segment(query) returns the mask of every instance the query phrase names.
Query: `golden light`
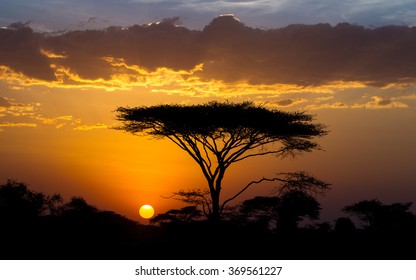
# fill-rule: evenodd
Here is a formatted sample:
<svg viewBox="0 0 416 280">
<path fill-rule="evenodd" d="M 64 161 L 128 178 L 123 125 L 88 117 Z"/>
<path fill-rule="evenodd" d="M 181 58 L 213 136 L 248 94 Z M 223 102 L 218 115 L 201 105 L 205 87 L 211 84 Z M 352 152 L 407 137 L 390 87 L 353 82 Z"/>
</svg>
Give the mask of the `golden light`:
<svg viewBox="0 0 416 280">
<path fill-rule="evenodd" d="M 154 214 L 154 208 L 150 205 L 144 205 L 140 207 L 139 212 L 140 216 L 143 218 L 147 219 L 151 218 Z"/>
</svg>

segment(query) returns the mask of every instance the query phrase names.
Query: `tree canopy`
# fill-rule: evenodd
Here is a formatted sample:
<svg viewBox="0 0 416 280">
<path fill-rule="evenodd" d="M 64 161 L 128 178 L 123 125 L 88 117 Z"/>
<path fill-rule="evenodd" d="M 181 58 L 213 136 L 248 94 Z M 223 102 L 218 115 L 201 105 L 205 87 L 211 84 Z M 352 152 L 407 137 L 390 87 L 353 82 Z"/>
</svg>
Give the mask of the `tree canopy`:
<svg viewBox="0 0 416 280">
<path fill-rule="evenodd" d="M 177 104 L 134 107 L 120 107 L 116 110 L 118 119 L 123 124 L 116 128 L 138 135 L 147 135 L 159 138 L 168 138 L 193 158 L 199 166 L 208 184 L 212 206 L 209 210 L 214 219 L 219 217 L 221 210 L 219 202 L 220 193 L 225 172 L 230 165 L 248 158 L 272 154 L 279 156 L 294 156 L 302 152 L 309 152 L 320 147 L 313 139 L 326 135 L 327 131 L 325 125 L 314 122 L 314 117 L 304 112 L 286 112 L 268 109 L 263 106 L 248 102 L 235 103 L 215 101 L 197 105 L 181 105 Z"/>
<path fill-rule="evenodd" d="M 123 122 L 123 126 L 117 128 L 136 134 L 140 133 L 160 137 L 168 137 L 180 146 L 187 144 L 180 141 L 179 137 L 186 141 L 191 139 L 199 143 L 203 141 L 211 152 L 225 150 L 232 148 L 248 150 L 279 141 L 284 145 L 278 150 L 268 151 L 272 153 L 291 153 L 295 151 L 309 151 L 318 147 L 317 143 L 312 141 L 312 138 L 322 136 L 327 133 L 324 125 L 313 123 L 313 116 L 302 112 L 285 112 L 277 110 L 270 110 L 260 105 L 256 105 L 251 102 L 233 103 L 228 102 L 222 103 L 216 101 L 197 105 L 182 105 L 178 104 L 135 107 L 136 108 L 122 107 L 117 108 L 117 119 Z M 217 140 L 223 140 L 222 147 L 215 147 L 213 142 L 218 144 Z M 228 154 L 230 160 L 241 155 L 235 153 L 234 157 Z"/>
</svg>

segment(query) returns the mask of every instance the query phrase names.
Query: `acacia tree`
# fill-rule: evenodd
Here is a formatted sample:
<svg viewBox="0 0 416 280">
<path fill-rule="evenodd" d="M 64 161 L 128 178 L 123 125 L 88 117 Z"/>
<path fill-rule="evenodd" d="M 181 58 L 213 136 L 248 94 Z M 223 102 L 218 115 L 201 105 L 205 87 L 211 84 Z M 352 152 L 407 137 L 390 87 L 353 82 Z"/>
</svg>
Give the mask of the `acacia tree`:
<svg viewBox="0 0 416 280">
<path fill-rule="evenodd" d="M 190 155 L 200 168 L 206 180 L 210 198 L 207 208 L 209 219 L 218 220 L 226 203 L 235 198 L 251 184 L 247 185 L 242 191 L 221 205 L 220 200 L 223 179 L 228 168 L 233 164 L 249 158 L 273 154 L 280 157 L 289 156 L 295 156 L 299 153 L 319 149 L 319 145 L 312 139 L 325 135 L 327 132 L 324 125 L 314 122 L 313 116 L 302 112 L 286 112 L 268 109 L 260 105 L 256 105 L 251 102 L 233 103 L 216 101 L 198 105 L 163 105 L 135 107 L 117 107 L 117 120 L 121 121 L 123 125 L 115 128 L 139 135 L 147 135 L 159 138 L 168 138 L 179 147 Z M 263 178 L 261 181 L 270 179 Z"/>
</svg>

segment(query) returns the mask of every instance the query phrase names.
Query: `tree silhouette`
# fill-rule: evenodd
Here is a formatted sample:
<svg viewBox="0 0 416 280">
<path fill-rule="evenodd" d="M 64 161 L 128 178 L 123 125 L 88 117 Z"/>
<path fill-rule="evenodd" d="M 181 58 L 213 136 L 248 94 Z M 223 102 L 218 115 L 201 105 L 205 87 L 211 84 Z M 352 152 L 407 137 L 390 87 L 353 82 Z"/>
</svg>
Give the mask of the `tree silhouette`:
<svg viewBox="0 0 416 280">
<path fill-rule="evenodd" d="M 241 206 L 241 211 L 247 214 L 249 219 L 251 218 L 255 220 L 267 221 L 270 224 L 278 231 L 285 232 L 292 232 L 297 229 L 300 221 L 304 218 L 308 218 L 318 220 L 321 208 L 319 203 L 312 195 L 300 190 L 291 190 L 279 196 L 273 196 L 269 197 L 259 196 L 249 200 L 244 201 Z"/>
<path fill-rule="evenodd" d="M 411 230 L 416 230 L 416 216 L 412 213 L 409 210 L 413 202 L 403 203 L 395 203 L 387 205 L 376 199 L 370 200 L 363 200 L 353 204 L 344 207 L 343 211 L 351 214 L 359 218 L 365 225 L 365 229 L 376 232 L 385 232 L 390 231 L 403 232 Z"/>
<path fill-rule="evenodd" d="M 319 202 L 312 196 L 302 191 L 296 190 L 285 193 L 282 195 L 278 214 L 279 220 L 278 226 L 281 230 L 290 231 L 295 231 L 298 227 L 298 223 L 304 218 L 309 218 L 315 220 L 319 219 L 320 212 L 321 208 Z"/>
<path fill-rule="evenodd" d="M 341 234 L 350 234 L 356 231 L 356 227 L 354 223 L 350 218 L 346 217 L 340 217 L 336 219 L 334 229 L 335 232 Z"/>
<path fill-rule="evenodd" d="M 282 157 L 319 149 L 319 145 L 313 141 L 313 137 L 319 137 L 327 134 L 324 125 L 314 123 L 312 116 L 302 112 L 296 112 L 292 113 L 266 109 L 265 107 L 255 105 L 251 102 L 233 103 L 210 102 L 200 105 L 164 105 L 136 107 L 135 108 L 121 107 L 117 109 L 117 119 L 124 124 L 116 128 L 138 135 L 148 135 L 158 138 L 168 138 L 179 147 L 190 155 L 200 168 L 206 180 L 211 199 L 207 215 L 214 221 L 219 220 L 222 211 L 227 201 L 220 205 L 220 195 L 222 188 L 222 182 L 227 169 L 233 164 L 249 158 L 273 154 Z"/>
<path fill-rule="evenodd" d="M 279 212 L 278 208 L 281 201 L 280 197 L 274 196 L 257 196 L 253 198 L 245 201 L 240 205 L 239 213 L 242 213 L 248 223 L 254 223 L 257 227 L 261 227 L 270 228 L 268 227 L 276 228 L 279 220 L 278 213 Z"/>
<path fill-rule="evenodd" d="M 58 209 L 62 200 L 61 196 L 58 193 L 51 196 L 44 195 L 43 193 L 29 190 L 26 183 L 9 180 L 4 184 L 0 186 L 0 217 L 11 220 L 14 219 L 31 219 L 42 215 L 55 214 L 59 211 Z"/>
<path fill-rule="evenodd" d="M 278 173 L 275 178 L 264 178 L 250 182 L 233 196 L 224 201 L 221 206 L 221 212 L 222 216 L 229 216 L 235 218 L 236 211 L 235 206 L 224 206 L 237 197 L 246 190 L 252 186 L 264 182 L 277 182 L 280 195 L 288 192 L 297 191 L 303 192 L 306 195 L 324 195 L 325 191 L 328 189 L 330 184 L 320 180 L 305 172 Z M 178 192 L 174 192 L 171 196 L 164 198 L 172 198 L 197 207 L 201 207 L 204 215 L 209 218 L 211 207 L 211 199 L 209 190 L 195 189 L 189 190 L 179 190 Z M 263 202 L 268 205 L 268 200 Z M 269 197 L 265 197 L 266 200 Z"/>
<path fill-rule="evenodd" d="M 179 190 L 178 192 L 174 192 L 171 196 L 164 198 L 172 198 L 183 202 L 187 204 L 191 205 L 196 208 L 201 206 L 202 210 L 202 213 L 207 217 L 209 217 L 209 214 L 211 210 L 211 201 L 210 194 L 209 190 L 196 189 L 193 189 L 189 190 Z"/>
<path fill-rule="evenodd" d="M 98 210 L 95 206 L 89 205 L 84 198 L 77 196 L 72 196 L 69 202 L 65 203 L 62 207 L 64 213 L 69 213 L 67 212 L 74 213 L 87 214 L 97 212 Z"/>
<path fill-rule="evenodd" d="M 191 205 L 192 206 L 187 206 L 180 209 L 173 209 L 166 212 L 158 215 L 150 219 L 151 224 L 152 223 L 158 223 L 162 225 L 164 224 L 173 223 L 187 223 L 196 221 L 200 219 L 202 215 L 200 209 L 199 211 L 196 207 Z"/>
</svg>

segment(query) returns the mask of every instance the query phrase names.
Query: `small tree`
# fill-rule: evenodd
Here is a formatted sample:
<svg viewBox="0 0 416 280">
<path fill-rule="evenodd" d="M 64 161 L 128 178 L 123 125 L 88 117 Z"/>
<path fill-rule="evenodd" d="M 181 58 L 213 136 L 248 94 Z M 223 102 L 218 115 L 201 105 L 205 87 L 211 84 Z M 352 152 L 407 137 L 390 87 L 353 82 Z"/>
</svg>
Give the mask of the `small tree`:
<svg viewBox="0 0 416 280">
<path fill-rule="evenodd" d="M 303 112 L 295 112 L 291 113 L 268 109 L 262 106 L 255 105 L 251 102 L 233 103 L 209 102 L 201 105 L 161 105 L 135 108 L 121 107 L 117 109 L 117 119 L 124 124 L 116 128 L 138 135 L 148 135 L 158 138 L 168 138 L 179 147 L 190 155 L 200 168 L 206 180 L 210 196 L 210 204 L 207 210 L 210 218 L 215 221 L 219 219 L 226 203 L 220 204 L 220 195 L 222 188 L 222 182 L 227 169 L 233 164 L 249 158 L 273 154 L 280 157 L 289 156 L 294 156 L 302 152 L 309 152 L 320 147 L 312 139 L 327 134 L 324 125 L 313 123 L 313 117 Z"/>
</svg>

